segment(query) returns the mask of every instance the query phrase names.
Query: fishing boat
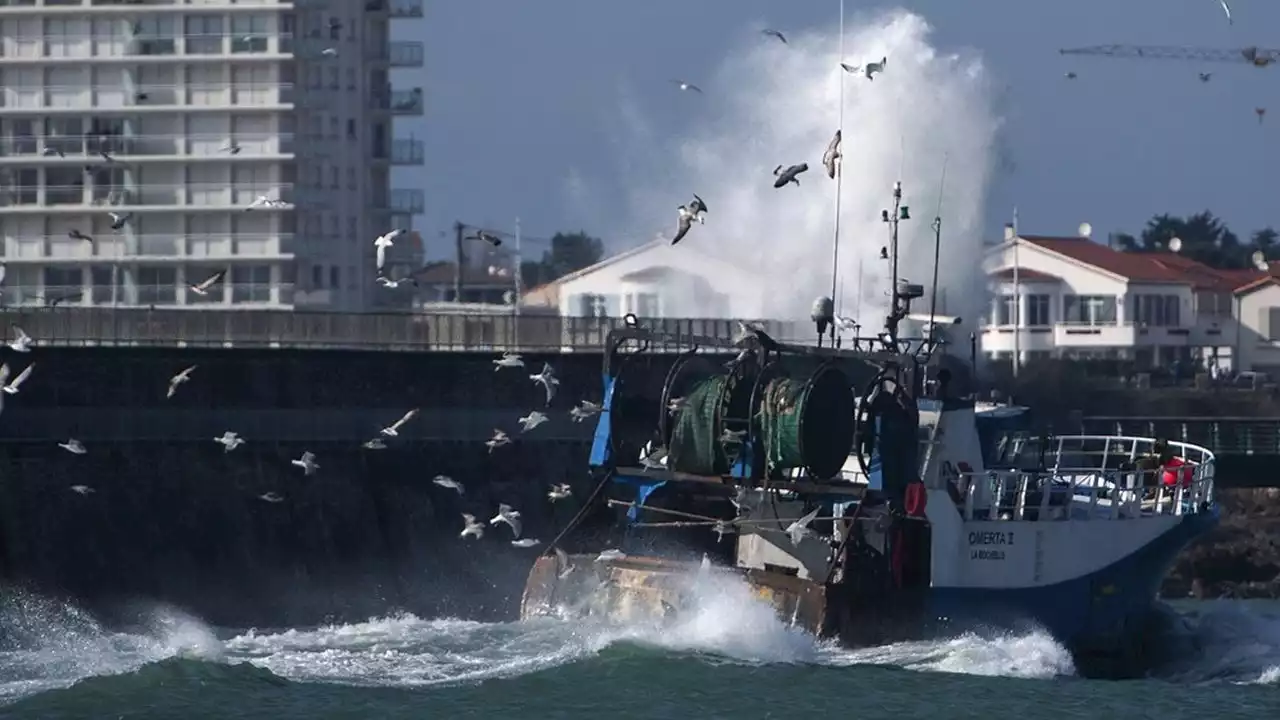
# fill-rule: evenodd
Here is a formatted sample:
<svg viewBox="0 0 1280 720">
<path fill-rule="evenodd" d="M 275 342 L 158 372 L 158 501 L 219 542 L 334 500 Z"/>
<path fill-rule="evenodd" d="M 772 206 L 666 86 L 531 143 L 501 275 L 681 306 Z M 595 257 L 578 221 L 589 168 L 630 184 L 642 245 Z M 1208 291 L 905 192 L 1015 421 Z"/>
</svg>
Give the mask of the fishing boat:
<svg viewBox="0 0 1280 720">
<path fill-rule="evenodd" d="M 1043 629 L 1071 650 L 1081 674 L 1112 677 L 1140 675 L 1149 663 L 1159 584 L 1181 548 L 1217 523 L 1213 453 L 1202 447 L 1150 437 L 1049 434 L 1010 426 L 1027 408 L 981 405 L 972 397 L 972 362 L 951 354 L 940 330 L 955 320 L 928 313 L 921 338 L 899 337 L 899 327 L 925 292 L 897 277 L 897 224 L 893 221 L 891 302 L 884 332 L 873 338 L 838 338 L 825 297 L 815 305 L 816 343 L 781 342 L 749 326 L 733 344 L 707 337 L 669 337 L 642 327 L 619 327 L 608 336 L 603 371 L 603 402 L 588 463 L 597 483 L 580 518 L 591 508 L 613 508 L 611 533 L 578 539 L 572 522 L 531 568 L 521 606 L 523 618 L 557 612 L 619 620 L 678 617 L 695 603 L 693 584 L 706 571 L 738 578 L 793 625 L 851 646 L 953 636 L 965 631 Z M 654 351 L 678 341 L 688 345 L 677 357 Z M 897 218 L 901 189 L 896 184 L 892 218 Z"/>
</svg>

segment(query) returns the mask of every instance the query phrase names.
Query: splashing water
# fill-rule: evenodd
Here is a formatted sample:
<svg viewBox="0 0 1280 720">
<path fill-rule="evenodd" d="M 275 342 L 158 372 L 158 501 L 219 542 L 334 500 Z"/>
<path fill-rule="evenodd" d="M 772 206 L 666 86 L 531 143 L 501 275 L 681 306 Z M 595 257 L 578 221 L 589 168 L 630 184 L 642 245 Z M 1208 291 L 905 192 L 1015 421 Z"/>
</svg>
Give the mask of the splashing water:
<svg viewBox="0 0 1280 720">
<path fill-rule="evenodd" d="M 983 239 L 982 216 L 999 126 L 989 79 L 979 59 L 942 53 L 929 44 L 930 27 L 922 17 L 900 10 L 846 23 L 846 58 L 837 58 L 838 32 L 831 30 L 796 35 L 788 45 L 761 42 L 753 33 L 749 46 L 730 57 L 696 103 L 705 111 L 695 132 L 672 150 L 654 146 L 641 111 L 627 102 L 621 130 L 633 136 L 621 161 L 633 188 L 631 220 L 614 236 L 651 237 L 657 230 L 674 233 L 675 206 L 696 191 L 710 206 L 705 226 L 696 227 L 670 260 L 674 268 L 697 274 L 703 253 L 764 276 L 749 285 L 708 278 L 715 290 L 727 297 L 731 316 L 806 319 L 815 296 L 830 294 L 836 183 L 826 177 L 819 159 L 838 122 L 840 83 L 845 82 L 843 193 L 837 306 L 869 327 L 878 326 L 888 305 L 889 267 L 878 255 L 890 232 L 879 216 L 881 209 L 890 208 L 892 184 L 900 178 L 913 219 L 901 223 L 901 276 L 929 288 L 933 265 L 933 235 L 930 224 L 938 205 L 944 158 L 947 166 L 942 202 L 944 221 L 939 289 L 947 314 L 976 318 L 987 297 L 979 261 Z M 665 315 L 690 317 L 705 314 L 673 280 L 662 288 Z M 775 165 L 809 164 L 799 187 L 772 188 Z M 873 80 L 840 69 L 840 60 L 856 65 L 888 57 L 887 68 Z"/>
</svg>

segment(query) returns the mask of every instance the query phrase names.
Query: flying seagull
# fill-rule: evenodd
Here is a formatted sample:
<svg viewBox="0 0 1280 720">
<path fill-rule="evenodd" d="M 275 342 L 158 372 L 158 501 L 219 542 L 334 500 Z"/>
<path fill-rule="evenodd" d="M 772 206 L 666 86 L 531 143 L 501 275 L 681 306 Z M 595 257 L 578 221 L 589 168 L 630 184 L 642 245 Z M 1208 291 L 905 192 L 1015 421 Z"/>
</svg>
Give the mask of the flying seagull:
<svg viewBox="0 0 1280 720">
<path fill-rule="evenodd" d="M 129 222 L 132 217 L 132 213 L 121 213 L 109 212 L 108 214 L 112 221 L 110 226 L 112 230 L 121 230 Z"/>
<path fill-rule="evenodd" d="M 789 183 L 794 183 L 799 186 L 798 176 L 808 170 L 808 163 L 799 163 L 801 164 L 792 165 L 785 167 L 778 164 L 773 173 L 776 178 L 773 184 L 774 188 L 781 188 L 785 186 Z"/>
<path fill-rule="evenodd" d="M 166 398 L 172 398 L 180 385 L 190 380 L 191 373 L 199 366 L 193 365 L 188 367 L 171 377 L 168 384 L 168 388 Z"/>
<path fill-rule="evenodd" d="M 390 437 L 394 437 L 398 435 L 398 430 L 417 415 L 420 411 L 416 408 L 408 411 L 399 419 L 391 425 L 386 427 L 381 430 L 381 434 Z"/>
<path fill-rule="evenodd" d="M 482 538 L 484 534 L 485 528 L 483 524 L 477 521 L 474 515 L 467 513 L 462 513 L 462 517 L 464 521 L 464 528 L 459 536 L 464 539 L 469 536 L 473 536 L 478 539 Z"/>
<path fill-rule="evenodd" d="M 532 430 L 544 423 L 548 421 L 548 417 L 543 413 L 535 410 L 530 412 L 527 416 L 519 418 L 519 423 L 522 428 L 522 432 L 527 432 Z"/>
<path fill-rule="evenodd" d="M 598 404 L 583 399 L 579 404 L 570 410 L 570 416 L 574 422 L 581 422 L 588 418 L 598 414 L 602 411 L 602 407 Z"/>
<path fill-rule="evenodd" d="M 837 129 L 827 147 L 822 158 L 822 162 L 827 172 L 829 178 L 835 179 L 838 166 L 837 161 L 842 158 L 841 150 L 842 134 L 841 130 Z"/>
<path fill-rule="evenodd" d="M 671 242 L 671 246 L 677 244 L 690 230 L 694 221 L 702 225 L 705 221 L 704 214 L 708 211 L 705 202 L 695 193 L 694 199 L 686 205 L 678 205 L 678 230 Z"/>
<path fill-rule="evenodd" d="M 1212 72 L 1200 72 L 1199 75 L 1199 79 L 1203 82 L 1209 82 L 1212 76 Z"/>
<path fill-rule="evenodd" d="M 299 459 L 292 460 L 290 464 L 304 468 L 304 475 L 308 476 L 313 475 L 320 466 L 316 462 L 316 457 L 311 451 L 305 451 Z"/>
<path fill-rule="evenodd" d="M 84 445 L 78 440 L 74 438 L 70 438 L 64 443 L 59 443 L 58 446 L 76 455 L 84 455 L 87 451 Z"/>
<path fill-rule="evenodd" d="M 804 536 L 811 533 L 811 531 L 808 526 L 817 516 L 821 508 L 815 508 L 814 510 L 793 522 L 785 530 L 794 545 L 799 545 Z"/>
<path fill-rule="evenodd" d="M 497 514 L 489 521 L 491 525 L 496 525 L 501 522 L 508 524 L 511 528 L 515 538 L 519 538 L 522 528 L 521 515 L 519 511 L 515 510 L 508 504 L 500 504 Z"/>
<path fill-rule="evenodd" d="M 224 452 L 230 452 L 246 442 L 233 431 L 225 431 L 222 436 L 214 438 L 215 442 L 224 446 Z"/>
<path fill-rule="evenodd" d="M 1233 21 L 1231 9 L 1225 0 L 1219 0 L 1219 3 L 1226 16 L 1228 23 L 1233 25 Z"/>
<path fill-rule="evenodd" d="M 788 44 L 786 37 L 779 31 L 775 29 L 765 29 L 760 32 L 766 36 L 775 38 L 784 44 Z"/>
<path fill-rule="evenodd" d="M 674 83 L 681 91 L 692 91 L 701 94 L 703 93 L 702 89 L 691 83 L 677 79 L 670 82 Z"/>
<path fill-rule="evenodd" d="M 69 489 L 74 492 L 81 495 L 87 495 L 94 492 L 94 489 L 86 485 L 78 485 L 80 484 L 70 486 Z"/>
<path fill-rule="evenodd" d="M 506 352 L 499 358 L 492 361 L 494 363 L 496 372 L 503 368 L 511 368 L 524 367 L 524 363 L 520 354 Z"/>
<path fill-rule="evenodd" d="M 231 141 L 219 148 L 219 152 L 225 152 L 233 155 L 237 155 L 242 151 L 242 147 L 233 141 Z"/>
<path fill-rule="evenodd" d="M 464 495 L 464 486 L 450 477 L 445 475 L 437 475 L 432 481 L 434 484 L 443 488 L 455 490 L 460 495 Z"/>
<path fill-rule="evenodd" d="M 1078 76 L 1076 72 L 1072 71 L 1067 71 L 1069 72 L 1064 73 L 1064 77 L 1069 80 L 1077 79 Z"/>
<path fill-rule="evenodd" d="M 380 437 L 375 437 L 361 444 L 362 448 L 370 450 L 377 450 L 386 449 L 387 445 Z"/>
<path fill-rule="evenodd" d="M 35 363 L 31 363 L 15 377 L 6 384 L 4 384 L 2 389 L 4 393 L 12 395 L 18 393 L 22 384 L 29 378 L 35 366 Z M 7 377 L 9 373 L 7 365 L 4 365 L 2 374 Z"/>
<path fill-rule="evenodd" d="M 486 441 L 485 444 L 488 448 L 490 454 L 495 448 L 510 444 L 511 442 L 510 437 L 503 431 L 495 428 L 494 433 L 491 439 Z"/>
<path fill-rule="evenodd" d="M 557 546 L 554 551 L 557 562 L 557 575 L 559 579 L 563 579 L 572 574 L 575 568 L 566 552 Z"/>
<path fill-rule="evenodd" d="M 73 228 L 66 234 L 70 239 L 77 240 L 86 241 L 92 244 L 95 242 L 93 237 L 82 232 L 78 229 Z"/>
<path fill-rule="evenodd" d="M 488 243 L 494 247 L 498 247 L 502 245 L 502 239 L 496 235 L 482 230 L 477 230 L 476 232 L 463 239 L 470 240 L 476 240 Z"/>
<path fill-rule="evenodd" d="M 226 270 L 219 270 L 204 280 L 198 283 L 189 285 L 188 289 L 195 294 L 202 296 L 207 296 L 210 289 L 223 280 L 226 274 Z"/>
<path fill-rule="evenodd" d="M 511 546 L 522 548 L 529 548 L 538 545 L 541 541 L 535 538 L 525 538 L 511 541 Z"/>
<path fill-rule="evenodd" d="M 529 376 L 534 383 L 538 383 L 544 385 L 546 396 L 546 404 L 549 406 L 556 393 L 556 389 L 559 384 L 559 379 L 555 377 L 553 369 L 548 363 L 545 363 L 541 373 Z"/>
<path fill-rule="evenodd" d="M 884 71 L 887 64 L 887 57 L 882 57 L 882 61 L 867 63 L 864 69 L 864 74 L 868 80 L 874 80 L 874 75 Z"/>
<path fill-rule="evenodd" d="M 23 353 L 30 352 L 30 347 L 33 341 L 31 337 L 19 326 L 12 325 L 15 335 L 14 340 L 8 343 L 8 347 L 14 351 Z"/>
<path fill-rule="evenodd" d="M 555 502 L 559 500 L 566 499 L 572 496 L 572 490 L 570 485 L 566 483 L 560 484 L 552 484 L 547 496 L 551 502 Z"/>
<path fill-rule="evenodd" d="M 280 494 L 273 491 L 270 491 L 258 496 L 258 499 L 270 503 L 278 503 L 283 502 L 284 498 Z"/>
</svg>

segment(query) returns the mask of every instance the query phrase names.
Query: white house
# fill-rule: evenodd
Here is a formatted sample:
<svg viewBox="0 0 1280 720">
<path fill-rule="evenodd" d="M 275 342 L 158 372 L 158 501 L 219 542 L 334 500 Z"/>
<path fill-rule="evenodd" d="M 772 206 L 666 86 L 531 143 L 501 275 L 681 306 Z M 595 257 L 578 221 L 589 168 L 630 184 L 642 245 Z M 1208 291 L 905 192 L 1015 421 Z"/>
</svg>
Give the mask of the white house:
<svg viewBox="0 0 1280 720">
<path fill-rule="evenodd" d="M 1257 332 L 1256 319 L 1280 299 L 1280 289 L 1273 280 L 1255 284 L 1262 273 L 1255 271 L 1220 271 L 1172 253 L 1125 253 L 1082 237 L 1015 236 L 1008 228 L 1003 242 L 988 249 L 984 261 L 992 294 L 992 310 L 980 336 L 984 353 L 994 358 L 1011 358 L 1016 351 L 1024 363 L 1039 357 L 1057 356 L 1132 359 L 1141 367 L 1166 366 L 1178 360 L 1217 358 L 1216 363 L 1225 369 L 1235 366 L 1231 358 L 1241 358 L 1240 370 L 1249 368 L 1262 350 L 1243 340 L 1245 335 Z M 1279 344 L 1274 349 L 1274 363 L 1280 364 Z M 1250 308 L 1238 313 L 1243 302 Z M 1280 334 L 1280 315 L 1275 328 Z"/>
<path fill-rule="evenodd" d="M 1237 346 L 1242 369 L 1268 373 L 1273 378 L 1280 377 L 1280 279 L 1269 274 L 1237 287 L 1234 291 L 1236 315 L 1239 321 Z"/>
<path fill-rule="evenodd" d="M 702 318 L 763 317 L 766 297 L 760 289 L 760 277 L 752 271 L 700 253 L 688 246 L 673 247 L 663 238 L 605 259 L 594 265 L 569 274 L 553 282 L 530 290 L 521 298 L 524 305 L 558 307 L 562 316 L 591 317 L 620 317 L 628 313 L 647 318 Z"/>
</svg>

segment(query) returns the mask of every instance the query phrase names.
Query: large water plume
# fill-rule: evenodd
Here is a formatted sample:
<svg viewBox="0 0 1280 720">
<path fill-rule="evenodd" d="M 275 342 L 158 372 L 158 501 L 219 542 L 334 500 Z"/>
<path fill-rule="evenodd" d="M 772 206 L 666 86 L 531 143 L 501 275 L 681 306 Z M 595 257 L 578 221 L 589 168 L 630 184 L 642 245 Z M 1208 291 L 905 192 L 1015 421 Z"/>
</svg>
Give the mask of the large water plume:
<svg viewBox="0 0 1280 720">
<path fill-rule="evenodd" d="M 706 95 L 687 99 L 701 106 L 693 134 L 664 152 L 647 142 L 644 111 L 627 102 L 624 129 L 636 136 L 624 161 L 633 195 L 628 231 L 646 235 L 674 232 L 675 205 L 697 191 L 711 206 L 705 226 L 698 226 L 670 258 L 669 264 L 689 272 L 699 273 L 699 254 L 711 255 L 758 272 L 762 279 L 745 286 L 719 282 L 715 290 L 728 296 L 731 315 L 754 315 L 764 297 L 767 316 L 784 319 L 806 318 L 815 296 L 830 293 L 836 182 L 825 177 L 819 158 L 838 124 L 840 85 L 844 81 L 844 165 L 837 303 L 842 312 L 875 327 L 887 304 L 889 265 L 878 258 L 890 234 L 879 213 L 891 205 L 891 185 L 900 178 L 913 217 L 901 225 L 901 275 L 929 287 L 933 268 L 933 235 L 930 225 L 940 202 L 944 225 L 939 283 L 947 313 L 973 318 L 986 301 L 980 265 L 983 239 L 982 216 L 999 125 L 988 75 L 977 57 L 939 52 L 929 42 L 931 29 L 922 17 L 902 10 L 847 20 L 844 62 L 860 64 L 887 56 L 887 68 L 873 80 L 841 70 L 837 29 L 792 34 L 787 45 L 753 35 L 704 86 Z M 772 188 L 774 166 L 803 162 L 811 166 L 798 187 Z M 700 316 L 705 310 L 665 298 L 663 312 L 669 316 Z"/>
</svg>

